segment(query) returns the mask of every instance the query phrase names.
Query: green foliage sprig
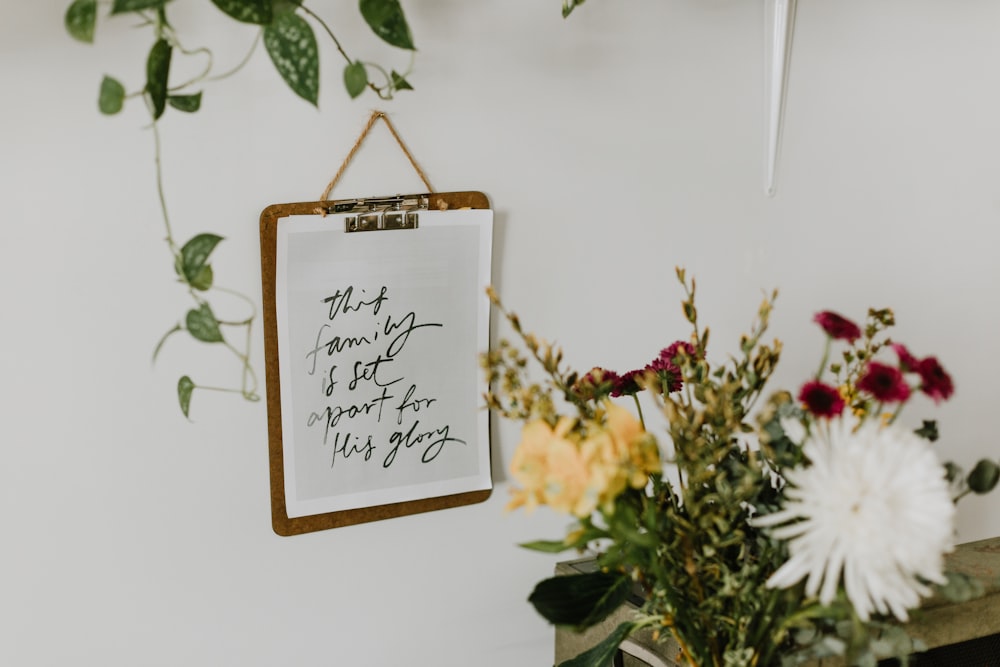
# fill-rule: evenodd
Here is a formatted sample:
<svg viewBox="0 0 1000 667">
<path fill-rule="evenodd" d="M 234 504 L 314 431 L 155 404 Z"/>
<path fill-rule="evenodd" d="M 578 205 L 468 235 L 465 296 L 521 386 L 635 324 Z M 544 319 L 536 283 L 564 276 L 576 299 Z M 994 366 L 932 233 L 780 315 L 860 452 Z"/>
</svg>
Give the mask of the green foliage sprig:
<svg viewBox="0 0 1000 667">
<path fill-rule="evenodd" d="M 150 29 L 153 42 L 145 58 L 145 81 L 132 93 L 115 77 L 105 75 L 99 85 L 98 108 L 105 115 L 120 113 L 128 99 L 142 98 L 151 119 L 157 192 L 174 274 L 193 300 L 193 306 L 160 340 L 153 353 L 154 362 L 167 339 L 185 330 L 195 340 L 229 350 L 242 365 L 238 387 L 215 387 L 198 384 L 186 374 L 177 383 L 178 402 L 184 415 L 189 418 L 192 393 L 197 389 L 237 393 L 250 402 L 258 400 L 258 380 L 250 361 L 252 329 L 257 313 L 253 300 L 238 291 L 219 286 L 209 258 L 223 237 L 212 233 L 198 233 L 182 244 L 174 236 L 164 193 L 159 122 L 168 109 L 195 114 L 202 106 L 204 84 L 231 76 L 247 64 L 261 41 L 278 74 L 295 94 L 317 107 L 320 83 L 318 44 L 310 20 L 322 28 L 346 63 L 343 72 L 343 85 L 352 99 L 369 89 L 382 99 L 391 99 L 398 90 L 410 90 L 409 67 L 402 73 L 350 57 L 328 24 L 300 0 L 212 0 L 213 5 L 238 23 L 254 26 L 257 32 L 247 54 L 232 71 L 215 74 L 213 52 L 206 47 L 186 48 L 167 15 L 174 4 L 167 0 L 74 0 L 65 12 L 64 23 L 69 35 L 84 43 L 94 43 L 100 6 L 109 6 L 108 18 L 123 16 L 139 19 L 138 27 Z M 415 45 L 399 0 L 360 0 L 359 9 L 367 24 L 378 37 L 394 47 L 414 53 Z M 220 320 L 208 299 L 212 293 L 225 293 L 246 302 L 249 314 L 235 320 Z M 199 75 L 180 83 L 170 78 L 177 57 L 200 58 L 205 62 Z"/>
</svg>

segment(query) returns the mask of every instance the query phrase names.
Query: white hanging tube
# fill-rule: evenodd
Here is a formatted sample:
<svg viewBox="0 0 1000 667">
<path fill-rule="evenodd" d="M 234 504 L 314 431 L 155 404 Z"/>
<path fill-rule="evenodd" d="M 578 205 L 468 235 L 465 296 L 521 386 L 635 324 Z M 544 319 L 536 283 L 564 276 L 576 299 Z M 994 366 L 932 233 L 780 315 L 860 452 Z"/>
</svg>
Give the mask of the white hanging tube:
<svg viewBox="0 0 1000 667">
<path fill-rule="evenodd" d="M 767 64 L 767 91 L 766 95 L 768 104 L 766 170 L 765 191 L 768 196 L 774 196 L 776 192 L 776 178 L 791 57 L 797 0 L 765 0 L 768 10 L 765 14 L 770 34 Z"/>
</svg>

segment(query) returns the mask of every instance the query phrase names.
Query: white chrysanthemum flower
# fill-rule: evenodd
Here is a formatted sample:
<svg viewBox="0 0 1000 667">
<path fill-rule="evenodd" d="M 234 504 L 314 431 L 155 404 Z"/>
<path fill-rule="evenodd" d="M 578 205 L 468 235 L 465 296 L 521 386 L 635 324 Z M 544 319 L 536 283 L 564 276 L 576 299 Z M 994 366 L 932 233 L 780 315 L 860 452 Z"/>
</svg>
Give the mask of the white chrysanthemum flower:
<svg viewBox="0 0 1000 667">
<path fill-rule="evenodd" d="M 897 426 L 882 427 L 871 422 L 858 426 L 853 420 L 837 419 L 818 425 L 803 447 L 810 464 L 787 472 L 786 504 L 778 512 L 753 519 L 756 526 L 771 527 L 774 538 L 789 540 L 790 558 L 766 582 L 773 588 L 787 588 L 806 578 L 806 595 L 818 595 L 824 605 L 834 600 L 841 582 L 860 619 L 868 620 L 873 612 L 907 621 L 907 611 L 931 592 L 925 582 L 944 583 L 943 555 L 953 549 L 955 509 L 942 466 L 927 441 Z"/>
<path fill-rule="evenodd" d="M 807 435 L 807 431 L 802 423 L 799 419 L 790 417 L 780 417 L 779 423 L 787 438 L 797 444 L 801 444 Z"/>
</svg>

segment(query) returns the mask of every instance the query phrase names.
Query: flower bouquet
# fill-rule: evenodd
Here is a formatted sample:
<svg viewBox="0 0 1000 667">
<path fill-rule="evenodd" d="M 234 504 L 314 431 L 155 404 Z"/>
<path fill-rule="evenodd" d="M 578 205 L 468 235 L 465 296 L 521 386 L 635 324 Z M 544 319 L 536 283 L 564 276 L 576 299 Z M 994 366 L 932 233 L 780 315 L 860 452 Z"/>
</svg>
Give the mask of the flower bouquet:
<svg viewBox="0 0 1000 667">
<path fill-rule="evenodd" d="M 953 395 L 953 381 L 935 357 L 918 357 L 886 335 L 894 320 L 891 310 L 870 310 L 863 328 L 830 311 L 814 318 L 827 336 L 819 371 L 794 394 L 781 390 L 761 399 L 779 358 L 781 343 L 763 341 L 776 292 L 763 300 L 750 331 L 740 339 L 737 354 L 716 365 L 708 360 L 709 330 L 700 326 L 695 301 L 695 282 L 676 270 L 684 290 L 683 313 L 693 329 L 689 338 L 670 344 L 644 368 L 620 374 L 600 367 L 581 374 L 564 367 L 561 350 L 523 330 L 516 315 L 505 310 L 494 291 L 487 292 L 520 338 L 522 347 L 504 341 L 481 357 L 491 388 L 486 405 L 503 417 L 524 422 L 522 437 L 509 466 L 516 483 L 509 508 L 546 506 L 574 520 L 565 537 L 522 545 L 539 551 L 593 550 L 599 568 L 593 573 L 553 577 L 539 583 L 528 600 L 550 623 L 582 630 L 601 622 L 637 590 L 643 601 L 634 618 L 617 626 L 605 640 L 563 665 L 574 667 L 609 665 L 620 643 L 639 628 L 652 628 L 655 636 L 672 636 L 679 647 L 678 662 L 696 667 L 786 666 L 835 655 L 857 665 L 874 665 L 879 657 L 905 657 L 922 648 L 899 627 L 923 596 L 969 586 L 958 575 L 945 572 L 943 556 L 953 548 L 955 503 L 963 494 L 990 492 L 1000 476 L 998 463 L 983 459 L 967 474 L 954 464 L 940 462 L 934 450 L 936 422 L 926 420 L 916 431 L 899 425 L 900 411 L 917 392 L 939 402 Z M 647 392 L 665 416 L 666 438 L 661 442 L 646 429 L 639 393 Z M 533 380 L 529 360 L 539 364 L 544 379 Z"/>
</svg>

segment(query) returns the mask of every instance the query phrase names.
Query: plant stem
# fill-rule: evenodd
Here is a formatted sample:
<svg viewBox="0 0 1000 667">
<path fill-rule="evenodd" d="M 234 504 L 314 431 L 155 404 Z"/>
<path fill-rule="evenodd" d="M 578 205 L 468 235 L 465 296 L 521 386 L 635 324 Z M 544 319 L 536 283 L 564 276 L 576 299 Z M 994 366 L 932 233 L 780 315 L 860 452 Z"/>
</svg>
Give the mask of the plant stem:
<svg viewBox="0 0 1000 667">
<path fill-rule="evenodd" d="M 832 338 L 827 335 L 822 360 L 815 376 L 817 381 L 820 380 L 827 364 L 832 343 Z"/>
<path fill-rule="evenodd" d="M 259 30 L 252 44 L 250 49 L 241 61 L 233 68 L 221 74 L 206 78 L 206 81 L 217 81 L 225 79 L 235 74 L 248 64 L 257 47 L 261 40 L 263 30 Z"/>
<path fill-rule="evenodd" d="M 173 256 L 177 259 L 178 253 L 178 249 L 174 240 L 168 213 L 163 186 L 161 152 L 161 142 L 159 134 L 157 121 L 154 119 L 151 124 L 151 128 L 154 138 L 154 158 L 156 185 L 162 216 L 166 231 L 166 241 L 170 249 Z M 149 96 L 143 96 L 148 108 L 150 104 Z M 150 114 L 152 118 L 152 111 L 150 108 Z"/>
<path fill-rule="evenodd" d="M 318 23 L 327 33 L 334 43 L 335 47 L 346 61 L 349 64 L 354 63 L 343 48 L 340 42 L 330 28 L 321 17 L 316 14 L 310 9 L 303 4 L 300 4 L 300 9 Z"/>
<path fill-rule="evenodd" d="M 338 39 L 329 26 L 323 19 L 310 9 L 303 4 L 298 7 L 319 24 L 330 37 L 338 51 L 348 64 L 352 64 L 354 62 L 346 52 Z M 388 97 L 384 96 L 381 88 L 368 81 L 368 87 L 372 90 L 382 99 L 391 99 L 391 92 Z"/>
<path fill-rule="evenodd" d="M 640 423 L 643 430 L 646 430 L 643 414 L 640 402 L 637 394 L 633 394 L 632 396 L 635 403 Z"/>
</svg>

